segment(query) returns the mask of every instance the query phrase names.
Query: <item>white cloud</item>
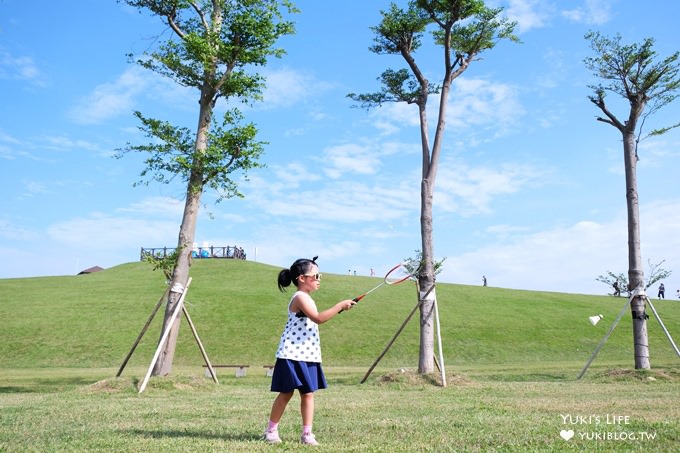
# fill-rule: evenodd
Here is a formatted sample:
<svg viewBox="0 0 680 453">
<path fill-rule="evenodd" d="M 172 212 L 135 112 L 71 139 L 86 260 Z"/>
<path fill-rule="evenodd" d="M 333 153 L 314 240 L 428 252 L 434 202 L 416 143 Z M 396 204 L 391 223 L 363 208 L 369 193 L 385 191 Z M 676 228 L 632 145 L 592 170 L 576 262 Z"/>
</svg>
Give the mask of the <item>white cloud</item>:
<svg viewBox="0 0 680 453">
<path fill-rule="evenodd" d="M 84 218 L 77 218 L 60 222 L 49 227 L 48 234 L 51 239 L 60 243 L 82 250 L 94 245 L 100 251 L 125 249 L 135 250 L 142 246 L 148 247 L 175 242 L 178 229 L 179 219 L 169 220 L 145 220 L 133 218 L 121 217 L 100 213 L 94 213 Z"/>
<path fill-rule="evenodd" d="M 0 158 L 3 158 L 7 160 L 14 160 L 18 158 L 28 158 L 34 160 L 38 160 L 38 158 L 30 153 L 27 149 L 32 149 L 32 145 L 29 143 L 25 143 L 15 138 L 15 137 L 0 130 Z"/>
<path fill-rule="evenodd" d="M 48 136 L 32 137 L 32 141 L 21 141 L 0 131 L 0 156 L 10 160 L 14 160 L 19 158 L 28 159 L 35 161 L 51 161 L 56 162 L 57 160 L 52 153 L 45 151 L 58 152 L 82 151 L 95 152 L 103 156 L 108 156 L 109 151 L 102 150 L 99 144 L 89 141 L 81 139 L 73 139 L 67 135 L 55 136 L 54 135 Z M 7 143 L 7 146 L 2 143 Z"/>
<path fill-rule="evenodd" d="M 45 138 L 46 143 L 43 147 L 46 149 L 64 151 L 71 151 L 75 149 L 89 151 L 99 151 L 100 147 L 95 143 L 80 139 L 75 139 L 65 136 L 50 136 Z"/>
<path fill-rule="evenodd" d="M 124 72 L 118 79 L 111 83 L 106 83 L 96 86 L 91 93 L 79 101 L 68 113 L 70 118 L 77 123 L 84 124 L 99 124 L 111 118 L 124 114 L 131 114 L 135 104 L 135 98 L 145 91 L 148 87 L 147 80 L 138 68 L 132 67 Z"/>
<path fill-rule="evenodd" d="M 323 170 L 328 177 L 335 179 L 340 178 L 345 173 L 352 173 L 362 175 L 368 175 L 377 173 L 381 165 L 380 157 L 378 153 L 367 147 L 354 144 L 345 144 L 327 148 L 322 159 L 324 163 Z"/>
<path fill-rule="evenodd" d="M 399 131 L 405 127 L 415 127 L 419 126 L 419 119 L 417 106 L 402 102 L 396 103 L 387 103 L 376 109 L 371 111 L 370 115 L 374 120 L 374 125 L 377 129 L 382 130 L 384 134 L 393 134 Z M 429 100 L 427 104 L 432 104 Z M 435 102 L 437 101 L 435 96 Z"/>
<path fill-rule="evenodd" d="M 4 257 L 15 257 L 0 266 L 0 279 L 9 276 L 15 277 L 42 275 L 74 274 L 87 267 L 98 265 L 105 267 L 131 261 L 138 259 L 140 247 L 161 247 L 176 244 L 181 218 L 181 209 L 177 210 L 176 201 L 167 198 L 159 197 L 146 199 L 127 207 L 121 208 L 110 213 L 94 212 L 85 216 L 58 221 L 42 229 L 30 229 L 0 218 L 0 238 L 3 242 L 0 247 Z M 162 211 L 169 204 L 175 205 L 174 210 Z"/>
<path fill-rule="evenodd" d="M 11 135 L 4 132 L 4 131 L 0 130 L 0 142 L 7 143 L 13 145 L 21 145 L 22 143 L 20 140 Z"/>
<path fill-rule="evenodd" d="M 308 186 L 310 182 L 318 181 L 322 179 L 321 175 L 300 163 L 291 163 L 284 166 L 275 166 L 271 169 L 274 173 L 274 178 L 265 181 L 260 179 L 260 182 L 264 184 L 266 192 L 270 192 L 289 191 L 296 188 Z"/>
<path fill-rule="evenodd" d="M 561 15 L 572 22 L 588 24 L 589 25 L 601 25 L 607 22 L 611 19 L 611 6 L 612 0 L 586 0 L 583 6 L 568 10 L 561 11 Z"/>
<path fill-rule="evenodd" d="M 377 129 L 381 131 L 381 135 L 387 136 L 395 134 L 399 132 L 400 128 L 390 122 L 386 121 L 382 121 L 378 120 L 372 125 Z"/>
<path fill-rule="evenodd" d="M 67 113 L 70 119 L 76 123 L 88 125 L 93 124 L 100 124 L 108 120 L 121 116 L 127 116 L 131 117 L 134 110 L 138 109 L 138 105 L 144 103 L 144 110 L 147 115 L 152 108 L 159 108 L 165 117 L 169 108 L 179 111 L 194 111 L 198 95 L 195 89 L 182 86 L 169 79 L 154 72 L 137 66 L 129 66 L 115 81 L 98 85 L 88 94 L 80 99 Z"/>
<path fill-rule="evenodd" d="M 42 79 L 40 72 L 36 64 L 32 58 L 24 56 L 14 56 L 6 51 L 0 50 L 0 79 L 21 80 L 29 81 L 40 86 L 46 85 Z"/>
<path fill-rule="evenodd" d="M 317 171 L 300 163 L 295 163 L 282 167 L 274 166 L 252 177 L 246 195 L 249 205 L 256 205 L 267 216 L 275 218 L 310 218 L 317 222 L 359 223 L 366 221 L 387 221 L 402 217 L 413 208 L 417 207 L 417 185 L 415 181 L 401 180 L 397 182 L 385 181 L 378 176 L 371 176 L 368 183 L 358 174 L 348 168 L 344 169 L 347 173 L 344 178 L 326 179 Z"/>
<path fill-rule="evenodd" d="M 528 187 L 540 184 L 545 180 L 549 170 L 541 169 L 528 165 L 514 164 L 503 164 L 496 167 L 478 166 L 472 166 L 463 162 L 455 162 L 448 165 L 442 165 L 439 172 L 435 202 L 437 208 L 447 212 L 456 212 L 461 215 L 466 216 L 492 212 L 491 204 L 497 197 L 515 193 Z"/>
<path fill-rule="evenodd" d="M 346 269 L 336 269 L 331 271 L 329 267 L 350 257 L 367 255 L 366 245 L 359 241 L 349 240 L 332 240 L 321 231 L 315 228 L 315 222 L 307 222 L 291 229 L 290 223 L 284 226 L 275 223 L 263 226 L 258 232 L 256 238 L 256 245 L 249 243 L 243 244 L 248 253 L 248 259 L 256 259 L 261 262 L 282 267 L 289 267 L 297 258 L 319 256 L 319 261 L 322 272 L 333 272 L 344 273 Z"/>
<path fill-rule="evenodd" d="M 663 138 L 658 138 L 640 141 L 638 152 L 640 159 L 637 166 L 640 168 L 656 168 L 670 163 L 670 161 L 680 156 L 680 144 L 676 141 L 671 139 L 670 141 Z M 620 160 L 621 150 L 616 157 Z"/>
<path fill-rule="evenodd" d="M 14 224 L 7 220 L 0 219 L 0 238 L 1 238 L 10 242 L 14 242 L 33 241 L 38 240 L 39 236 L 36 232 L 23 226 Z"/>
<path fill-rule="evenodd" d="M 570 9 L 558 9 L 563 6 L 561 2 L 538 0 L 507 0 L 506 15 L 518 24 L 518 33 L 525 33 L 531 30 L 549 26 L 556 14 L 572 22 L 590 25 L 601 25 L 611 20 L 611 8 L 614 0 L 585 0 L 582 4 Z M 578 2 L 569 2 L 573 4 Z"/>
<path fill-rule="evenodd" d="M 512 20 L 517 22 L 518 26 L 518 33 L 526 32 L 532 29 L 544 27 L 550 19 L 550 4 L 541 0 L 509 0 L 509 5 L 506 10 L 507 16 Z"/>
<path fill-rule="evenodd" d="M 569 75 L 565 62 L 568 58 L 563 51 L 562 51 L 551 48 L 544 50 L 542 57 L 544 63 L 541 68 L 541 72 L 536 75 L 534 79 L 538 88 L 549 90 L 559 87 Z"/>
<path fill-rule="evenodd" d="M 528 232 L 528 228 L 524 226 L 517 226 L 502 224 L 498 225 L 493 225 L 486 228 L 486 232 L 500 238 L 506 238 L 510 236 L 519 234 L 523 234 Z"/>
<path fill-rule="evenodd" d="M 569 226 L 558 227 L 530 234 L 512 235 L 501 234 L 498 239 L 487 246 L 459 256 L 448 255 L 441 281 L 469 284 L 480 284 L 482 274 L 489 278 L 489 285 L 508 288 L 542 290 L 575 293 L 605 294 L 608 288 L 594 279 L 610 270 L 616 273 L 627 272 L 628 255 L 627 246 L 627 228 L 625 212 L 621 212 L 617 217 L 607 222 L 580 221 Z M 641 207 L 642 258 L 645 266 L 645 274 L 649 273 L 648 262 L 657 263 L 665 259 L 663 268 L 677 272 L 680 267 L 680 237 L 676 234 L 680 226 L 680 200 L 669 200 L 652 203 Z M 667 287 L 674 285 L 680 286 L 680 276 L 675 273 L 668 281 Z M 445 249 L 441 254 L 447 256 Z"/>
<path fill-rule="evenodd" d="M 453 129 L 469 128 L 482 126 L 486 126 L 502 132 L 516 124 L 524 113 L 524 109 L 518 99 L 518 91 L 515 87 L 506 84 L 493 82 L 481 79 L 470 79 L 461 77 L 454 83 L 452 94 L 449 100 L 449 106 L 447 118 L 447 123 Z"/>
<path fill-rule="evenodd" d="M 383 222 L 400 218 L 407 214 L 415 205 L 409 201 L 404 202 L 405 198 L 409 200 L 418 196 L 413 191 L 397 186 L 392 188 L 367 185 L 351 180 L 319 187 L 311 187 L 307 190 L 296 191 L 285 198 L 274 198 L 262 199 L 264 208 L 271 216 L 291 216 L 315 219 L 316 222 L 325 221 L 348 223 L 373 222 Z"/>
<path fill-rule="evenodd" d="M 147 197 L 138 202 L 132 203 L 129 207 L 119 208 L 117 212 L 134 214 L 142 217 L 171 218 L 176 220 L 181 218 L 185 204 L 184 201 L 169 197 Z"/>
<path fill-rule="evenodd" d="M 450 134 L 455 130 L 458 137 L 463 129 L 469 137 L 468 141 L 472 143 L 507 134 L 521 119 L 525 111 L 519 99 L 519 90 L 514 86 L 482 79 L 460 77 L 454 81 L 448 101 L 446 116 L 446 134 Z M 403 103 L 388 103 L 371 112 L 374 127 L 381 131 L 385 135 L 392 135 L 407 127 L 419 127 L 419 118 L 416 106 Z M 439 95 L 431 95 L 428 101 L 427 111 L 431 140 L 438 115 Z"/>
<path fill-rule="evenodd" d="M 322 92 L 332 88 L 332 84 L 317 79 L 313 76 L 288 68 L 284 68 L 276 71 L 264 72 L 266 79 L 266 86 L 263 94 L 264 108 L 283 107 L 287 107 L 309 99 L 313 98 Z M 322 115 L 321 118 L 326 116 L 316 112 L 315 115 Z"/>
<path fill-rule="evenodd" d="M 21 195 L 21 198 L 32 197 L 39 195 L 43 195 L 52 192 L 48 189 L 47 184 L 41 181 L 29 180 L 22 180 L 21 183 L 24 188 L 24 190 Z"/>
</svg>

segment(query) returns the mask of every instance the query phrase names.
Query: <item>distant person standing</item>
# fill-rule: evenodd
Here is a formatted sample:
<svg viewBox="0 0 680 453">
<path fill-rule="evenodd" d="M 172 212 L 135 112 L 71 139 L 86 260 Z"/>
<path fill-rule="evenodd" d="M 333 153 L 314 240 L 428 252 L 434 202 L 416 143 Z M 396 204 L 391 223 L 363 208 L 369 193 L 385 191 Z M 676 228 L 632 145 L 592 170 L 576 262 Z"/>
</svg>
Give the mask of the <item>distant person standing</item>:
<svg viewBox="0 0 680 453">
<path fill-rule="evenodd" d="M 487 285 L 487 279 L 483 274 L 482 280 L 483 282 L 483 286 L 486 287 Z"/>
<path fill-rule="evenodd" d="M 620 296 L 620 292 L 621 292 L 618 279 L 613 284 L 614 292 L 614 296 Z"/>
<path fill-rule="evenodd" d="M 661 283 L 659 287 L 658 294 L 658 298 L 660 299 L 664 298 L 665 300 L 665 287 L 663 283 Z"/>
</svg>

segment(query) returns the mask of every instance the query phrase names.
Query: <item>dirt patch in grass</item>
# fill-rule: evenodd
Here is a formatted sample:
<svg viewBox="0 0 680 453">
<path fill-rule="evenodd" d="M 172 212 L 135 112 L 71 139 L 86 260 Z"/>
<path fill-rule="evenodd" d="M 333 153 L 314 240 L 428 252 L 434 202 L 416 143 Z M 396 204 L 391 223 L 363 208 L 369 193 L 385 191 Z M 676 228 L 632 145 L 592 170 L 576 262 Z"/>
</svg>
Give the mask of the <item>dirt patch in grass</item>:
<svg viewBox="0 0 680 453">
<path fill-rule="evenodd" d="M 134 378 L 123 378 L 116 377 L 112 378 L 109 378 L 98 381 L 81 389 L 85 393 L 126 393 L 137 392 L 138 379 Z"/>
<path fill-rule="evenodd" d="M 378 383 L 385 385 L 394 384 L 399 384 L 413 386 L 418 386 L 431 385 L 442 386 L 442 381 L 440 373 L 432 374 L 420 374 L 413 370 L 403 368 L 382 375 L 378 379 Z M 465 386 L 476 385 L 473 381 L 462 375 L 453 373 L 447 373 L 446 378 L 446 382 L 447 386 Z"/>
<path fill-rule="evenodd" d="M 209 389 L 214 389 L 214 384 L 211 380 L 207 379 L 202 376 L 190 375 L 192 376 L 180 376 L 152 377 L 148 382 L 146 389 L 148 391 L 167 391 L 178 390 L 182 391 L 191 390 L 191 391 Z M 84 392 L 93 393 L 127 393 L 132 392 L 136 393 L 139 391 L 140 379 L 136 378 L 125 378 L 115 377 L 98 381 L 82 389 Z"/>
<path fill-rule="evenodd" d="M 680 382 L 680 371 L 672 369 L 661 369 L 641 370 L 617 368 L 604 371 L 595 376 L 596 380 L 606 381 L 623 382 L 629 381 L 650 382 L 662 381 L 663 382 Z"/>
</svg>

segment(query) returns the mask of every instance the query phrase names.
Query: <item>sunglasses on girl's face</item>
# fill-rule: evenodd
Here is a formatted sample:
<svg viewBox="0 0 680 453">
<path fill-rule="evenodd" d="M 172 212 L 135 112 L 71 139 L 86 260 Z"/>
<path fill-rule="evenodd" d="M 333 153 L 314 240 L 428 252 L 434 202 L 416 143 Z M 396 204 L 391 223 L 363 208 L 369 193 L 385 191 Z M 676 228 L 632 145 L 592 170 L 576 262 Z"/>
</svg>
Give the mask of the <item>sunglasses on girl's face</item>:
<svg viewBox="0 0 680 453">
<path fill-rule="evenodd" d="M 322 274 L 318 273 L 314 274 L 302 274 L 302 276 L 308 277 L 312 277 L 316 280 L 319 281 L 321 278 Z"/>
</svg>

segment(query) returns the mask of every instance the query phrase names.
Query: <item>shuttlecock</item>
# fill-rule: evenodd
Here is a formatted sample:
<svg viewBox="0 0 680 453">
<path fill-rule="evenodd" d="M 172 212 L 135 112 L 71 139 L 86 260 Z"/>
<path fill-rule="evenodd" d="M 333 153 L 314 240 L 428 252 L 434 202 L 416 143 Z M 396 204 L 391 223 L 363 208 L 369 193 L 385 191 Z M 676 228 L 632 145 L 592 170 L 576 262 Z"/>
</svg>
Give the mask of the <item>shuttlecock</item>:
<svg viewBox="0 0 680 453">
<path fill-rule="evenodd" d="M 602 319 L 605 317 L 601 314 L 598 315 L 592 316 L 589 317 L 589 319 L 590 323 L 594 326 Z"/>
</svg>

